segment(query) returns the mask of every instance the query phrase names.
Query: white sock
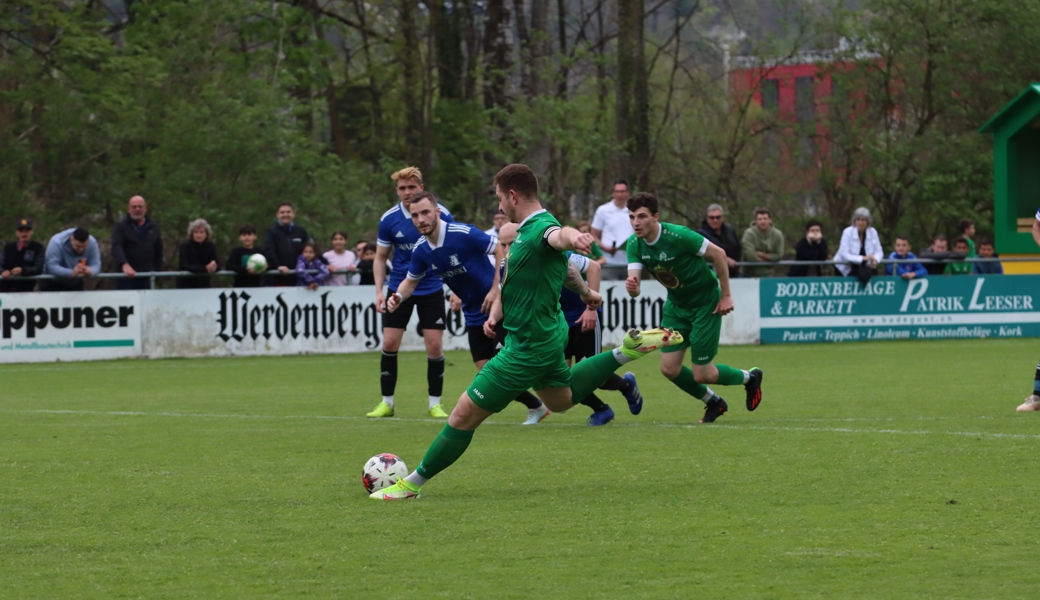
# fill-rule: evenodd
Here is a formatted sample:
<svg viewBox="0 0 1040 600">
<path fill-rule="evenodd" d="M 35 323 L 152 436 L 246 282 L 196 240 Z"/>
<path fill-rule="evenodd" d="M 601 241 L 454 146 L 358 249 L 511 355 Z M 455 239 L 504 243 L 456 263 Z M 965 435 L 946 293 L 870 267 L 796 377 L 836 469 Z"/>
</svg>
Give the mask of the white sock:
<svg viewBox="0 0 1040 600">
<path fill-rule="evenodd" d="M 750 373 L 746 370 L 742 370 L 743 376 L 743 383 L 745 384 L 749 381 L 750 377 Z"/>
<path fill-rule="evenodd" d="M 419 475 L 417 471 L 414 471 L 406 477 L 405 480 L 412 484 L 417 486 L 421 486 L 425 484 L 428 480 L 428 479 Z"/>
<path fill-rule="evenodd" d="M 707 403 L 711 401 L 715 396 L 715 394 L 711 388 L 706 387 L 706 391 L 705 395 L 701 398 L 703 402 Z"/>
<path fill-rule="evenodd" d="M 622 351 L 621 347 L 619 346 L 612 350 L 612 353 L 615 359 L 622 365 L 626 364 L 637 359 L 625 355 Z"/>
<path fill-rule="evenodd" d="M 384 402 L 392 408 L 394 407 L 394 396 L 384 396 L 383 395 L 382 400 Z"/>
<path fill-rule="evenodd" d="M 432 408 L 440 404 L 441 404 L 441 398 L 438 396 L 429 396 L 429 408 L 433 409 Z"/>
</svg>

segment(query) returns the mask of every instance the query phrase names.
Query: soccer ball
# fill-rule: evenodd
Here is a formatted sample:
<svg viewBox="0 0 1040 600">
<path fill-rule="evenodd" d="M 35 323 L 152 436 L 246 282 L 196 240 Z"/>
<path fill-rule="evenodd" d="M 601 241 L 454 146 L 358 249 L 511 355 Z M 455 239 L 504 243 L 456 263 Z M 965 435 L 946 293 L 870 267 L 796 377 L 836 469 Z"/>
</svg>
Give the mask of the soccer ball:
<svg viewBox="0 0 1040 600">
<path fill-rule="evenodd" d="M 251 273 L 261 273 L 267 270 L 268 265 L 266 257 L 262 254 L 256 253 L 248 257 L 246 264 L 246 269 Z"/>
<path fill-rule="evenodd" d="M 384 453 L 372 457 L 364 464 L 362 479 L 366 492 L 371 493 L 383 489 L 392 485 L 409 474 L 404 461 L 396 455 L 388 453 Z"/>
</svg>

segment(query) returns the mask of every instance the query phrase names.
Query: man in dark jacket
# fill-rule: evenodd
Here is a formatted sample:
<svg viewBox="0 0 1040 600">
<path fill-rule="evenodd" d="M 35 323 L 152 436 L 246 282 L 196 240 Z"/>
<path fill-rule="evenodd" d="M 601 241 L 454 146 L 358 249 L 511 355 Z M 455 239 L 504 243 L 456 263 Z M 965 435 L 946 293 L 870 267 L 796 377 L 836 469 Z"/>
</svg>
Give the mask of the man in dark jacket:
<svg viewBox="0 0 1040 600">
<path fill-rule="evenodd" d="M 269 276 L 265 285 L 274 286 L 287 286 L 292 287 L 296 285 L 295 267 L 303 246 L 310 238 L 306 229 L 294 223 L 295 212 L 292 203 L 283 202 L 277 206 L 277 223 L 268 229 L 265 233 L 261 247 L 261 251 L 268 260 L 268 269 L 278 269 L 282 275 Z"/>
<path fill-rule="evenodd" d="M 163 267 L 163 249 L 160 231 L 158 225 L 147 217 L 147 205 L 143 196 L 135 195 L 129 201 L 126 216 L 116 224 L 112 231 L 111 244 L 115 268 L 122 271 L 127 277 L 116 280 L 116 288 L 125 290 L 136 289 L 148 289 L 151 285 L 149 279 L 136 277 L 137 272 L 161 271 Z"/>
<path fill-rule="evenodd" d="M 33 226 L 31 219 L 23 218 L 16 221 L 16 234 L 19 241 L 9 243 L 3 247 L 3 253 L 0 257 L 0 292 L 22 292 L 33 291 L 36 285 L 36 280 L 12 280 L 12 276 L 19 276 L 28 277 L 42 274 L 44 269 L 45 249 L 43 245 L 38 242 L 32 240 Z"/>
<path fill-rule="evenodd" d="M 719 204 L 712 204 L 708 206 L 706 218 L 703 222 L 698 232 L 711 242 L 720 247 L 725 251 L 729 268 L 730 278 L 739 277 L 739 268 L 736 263 L 741 259 L 741 242 L 732 226 L 724 222 L 723 209 Z"/>
<path fill-rule="evenodd" d="M 917 258 L 937 260 L 946 262 L 930 263 L 923 263 L 929 275 L 943 275 L 947 263 L 951 261 L 962 261 L 966 255 L 962 253 L 952 252 L 948 250 L 948 241 L 946 237 L 942 235 L 936 235 L 933 239 L 930 247 L 918 253 Z"/>
</svg>

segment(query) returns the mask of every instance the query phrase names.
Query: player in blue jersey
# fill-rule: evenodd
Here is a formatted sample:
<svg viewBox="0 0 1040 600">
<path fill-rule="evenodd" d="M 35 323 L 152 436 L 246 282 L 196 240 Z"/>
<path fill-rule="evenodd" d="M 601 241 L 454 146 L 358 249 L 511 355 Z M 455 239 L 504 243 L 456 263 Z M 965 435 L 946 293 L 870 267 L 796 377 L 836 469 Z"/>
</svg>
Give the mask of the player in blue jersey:
<svg viewBox="0 0 1040 600">
<path fill-rule="evenodd" d="M 1040 410 L 1040 363 L 1038 363 L 1035 374 L 1033 393 L 1025 399 L 1023 403 L 1016 408 L 1017 412 L 1027 412 Z M 1032 235 L 1035 243 L 1040 247 L 1040 209 L 1038 209 L 1032 227 Z"/>
<path fill-rule="evenodd" d="M 560 305 L 568 325 L 568 341 L 564 351 L 568 364 L 594 356 L 602 351 L 601 341 L 602 335 L 602 307 L 595 309 L 589 307 L 578 294 L 564 287 L 560 297 Z M 642 406 L 642 397 L 637 385 L 635 375 L 631 372 L 627 372 L 622 376 L 613 373 L 599 389 L 620 391 L 628 402 L 630 411 L 634 416 L 640 413 Z M 598 292 L 600 285 L 600 266 L 598 262 L 576 253 L 569 253 L 568 261 L 585 279 L 590 289 Z M 614 413 L 610 406 L 603 402 L 595 393 L 591 393 L 580 402 L 594 411 L 587 421 L 589 426 L 600 426 L 605 425 L 614 419 Z"/>
<path fill-rule="evenodd" d="M 397 354 L 413 308 L 417 309 L 428 357 L 428 369 L 429 413 L 431 417 L 444 418 L 448 416 L 440 403 L 443 388 L 444 360 L 442 344 L 446 320 L 442 281 L 437 275 L 431 275 L 419 283 L 409 301 L 392 313 L 386 312 L 386 299 L 383 289 L 387 258 L 392 254 L 392 267 L 388 283 L 389 292 L 393 294 L 405 279 L 414 247 L 421 235 L 412 222 L 408 207 L 408 197 L 424 190 L 421 171 L 414 167 L 407 167 L 391 175 L 400 202 L 383 214 L 378 227 L 377 250 L 373 268 L 376 290 L 376 308 L 383 316 L 383 350 L 381 362 L 381 386 L 382 400 L 373 411 L 366 415 L 371 418 L 390 417 L 394 416 L 394 398 L 398 369 Z M 447 221 L 452 221 L 450 213 L 442 207 L 440 216 Z"/>
<path fill-rule="evenodd" d="M 498 263 L 506 256 L 497 239 L 468 224 L 449 222 L 441 218 L 440 208 L 434 194 L 424 191 L 409 197 L 409 211 L 413 224 L 422 235 L 412 251 L 411 262 L 405 279 L 387 299 L 387 309 L 392 315 L 413 296 L 413 292 L 427 277 L 438 276 L 459 297 L 466 325 L 471 356 L 478 371 L 497 353 L 496 340 L 485 335 L 484 326 L 492 306 L 499 295 L 499 273 L 487 258 L 492 255 Z M 524 424 L 536 424 L 544 418 L 548 411 L 539 399 L 528 391 L 524 391 L 515 398 L 528 408 L 528 417 Z"/>
</svg>

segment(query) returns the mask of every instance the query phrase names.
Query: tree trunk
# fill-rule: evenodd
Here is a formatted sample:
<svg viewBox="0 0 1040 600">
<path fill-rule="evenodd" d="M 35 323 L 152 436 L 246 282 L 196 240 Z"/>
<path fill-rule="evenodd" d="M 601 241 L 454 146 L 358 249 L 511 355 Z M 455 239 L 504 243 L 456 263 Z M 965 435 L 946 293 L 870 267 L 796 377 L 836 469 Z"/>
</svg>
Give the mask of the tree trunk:
<svg viewBox="0 0 1040 600">
<path fill-rule="evenodd" d="M 412 0 L 399 0 L 399 38 L 397 46 L 397 62 L 401 65 L 403 84 L 402 96 L 405 115 L 404 146 L 403 151 L 407 163 L 414 164 L 421 161 L 424 125 L 423 110 L 423 75 L 419 63 L 422 52 L 416 32 L 414 12 L 416 8 Z"/>
<path fill-rule="evenodd" d="M 617 58 L 618 72 L 616 130 L 618 143 L 623 149 L 619 159 L 619 172 L 632 178 L 639 189 L 649 189 L 649 101 L 648 78 L 644 49 L 644 7 L 643 0 L 618 0 L 618 21 L 619 25 Z"/>
</svg>

